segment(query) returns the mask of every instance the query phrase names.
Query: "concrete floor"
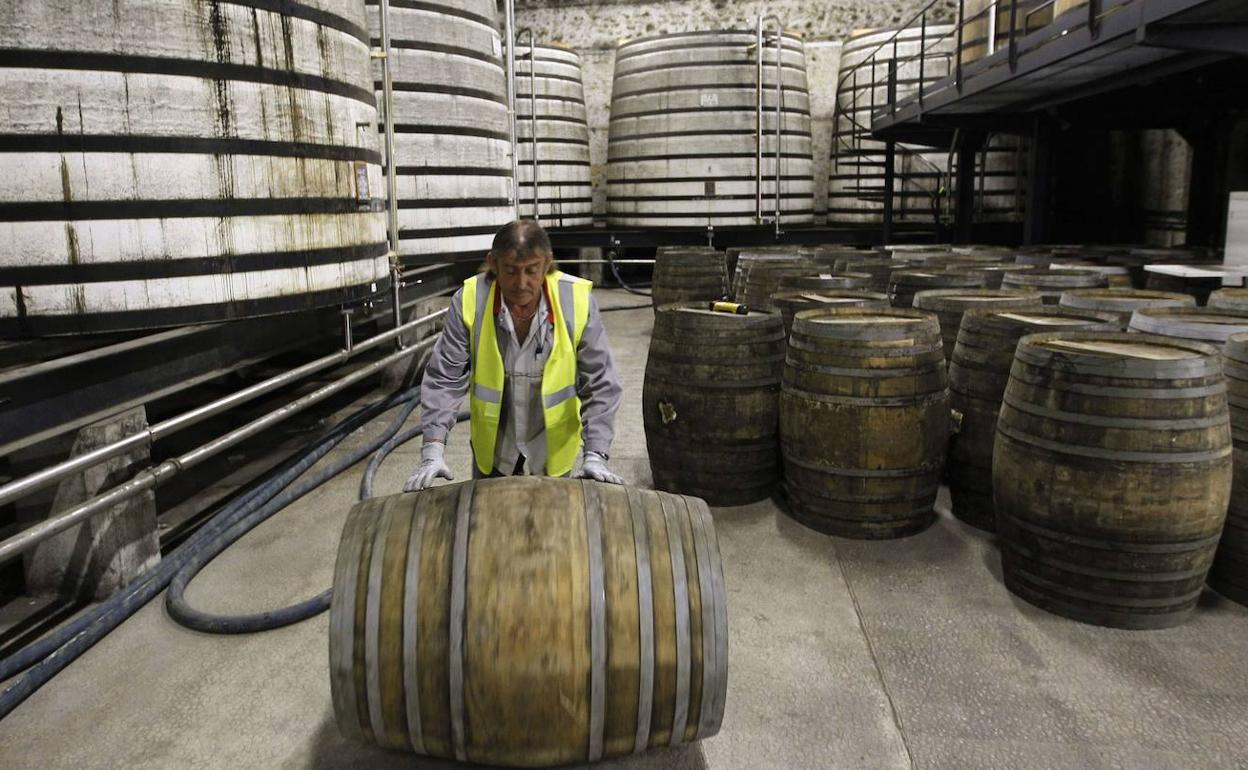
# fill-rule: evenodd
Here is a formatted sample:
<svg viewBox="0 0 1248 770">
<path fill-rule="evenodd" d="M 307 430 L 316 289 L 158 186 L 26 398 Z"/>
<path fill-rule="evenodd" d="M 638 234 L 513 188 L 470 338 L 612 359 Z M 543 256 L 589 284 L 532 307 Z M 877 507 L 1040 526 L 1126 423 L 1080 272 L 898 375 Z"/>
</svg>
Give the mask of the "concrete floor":
<svg viewBox="0 0 1248 770">
<path fill-rule="evenodd" d="M 726 716 L 720 735 L 696 745 L 611 763 L 607 767 L 637 769 L 1122 767 L 1127 768 L 1248 767 L 1248 611 L 1208 592 L 1197 615 L 1184 627 L 1160 632 L 1104 630 L 1055 617 L 1013 598 L 1004 587 L 992 539 L 951 519 L 942 493 L 942 518 L 931 530 L 900 542 L 859 542 L 820 536 L 788 520 L 770 503 L 714 511 L 729 591 L 730 667 Z M 152 602 L 0 723 L 0 767 L 171 767 L 441 768 L 450 766 L 353 744 L 339 736 L 331 714 L 327 668 L 327 615 L 297 626 L 250 637 L 213 637 L 185 630 L 166 617 L 162 602 Z M 262 525 L 208 567 L 189 592 L 199 607 L 253 611 L 308 597 L 329 585 L 340 527 L 356 495 L 359 467 Z M 652 312 L 641 309 L 606 315 L 627 392 L 611 464 L 640 487 L 650 485 L 639 404 Z M 419 455 L 415 444 L 397 451 L 378 477 L 378 492 L 397 491 Z M 458 479 L 470 476 L 464 428 L 453 434 L 450 456 Z M 636 299 L 615 291 L 599 293 L 603 306 L 634 304 Z"/>
</svg>

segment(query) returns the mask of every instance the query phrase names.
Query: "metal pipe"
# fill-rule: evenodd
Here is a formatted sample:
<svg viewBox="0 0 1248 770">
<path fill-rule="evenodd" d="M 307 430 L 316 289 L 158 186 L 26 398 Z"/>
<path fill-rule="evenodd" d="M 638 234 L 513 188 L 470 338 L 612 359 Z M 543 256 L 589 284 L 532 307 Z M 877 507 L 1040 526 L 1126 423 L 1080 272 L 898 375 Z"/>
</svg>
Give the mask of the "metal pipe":
<svg viewBox="0 0 1248 770">
<path fill-rule="evenodd" d="M 531 28 L 526 27 L 519 30 L 515 33 L 515 45 L 518 46 L 520 38 L 526 33 L 528 34 L 529 59 L 531 144 L 532 148 L 531 154 L 533 195 L 533 219 L 540 224 L 539 181 L 538 176 L 539 170 L 538 147 L 538 126 L 535 41 L 534 34 Z"/>
<path fill-rule="evenodd" d="M 992 55 L 996 52 L 997 16 L 997 0 L 992 0 L 987 10 L 988 15 L 987 24 L 987 57 Z M 1012 8 L 1016 6 L 1016 3 L 1012 3 Z"/>
<path fill-rule="evenodd" d="M 781 164 L 783 140 L 782 128 L 783 124 L 783 74 L 782 70 L 783 38 L 783 24 L 777 16 L 771 14 L 763 21 L 774 21 L 777 27 L 776 36 L 775 64 L 776 92 L 776 133 L 774 207 L 775 211 L 774 228 L 775 235 L 778 240 L 781 233 Z"/>
<path fill-rule="evenodd" d="M 388 228 L 391 251 L 397 255 L 399 248 L 399 236 L 396 167 L 394 147 L 393 82 L 391 59 L 391 41 L 389 31 L 389 0 L 380 0 L 379 11 L 379 28 L 380 32 L 383 90 L 382 101 L 384 114 L 383 121 L 383 137 L 386 165 Z"/>
<path fill-rule="evenodd" d="M 388 340 L 432 322 L 445 314 L 446 310 L 440 310 L 376 335 L 355 345 L 351 351 L 343 350 L 325 356 L 162 422 L 118 441 L 79 455 L 30 475 L 10 482 L 0 487 L 0 505 L 7 504 L 36 490 L 50 485 L 73 473 L 96 465 L 106 460 L 150 443 L 249 401 L 323 370 L 342 363 L 363 352 L 377 347 Z"/>
<path fill-rule="evenodd" d="M 131 480 L 16 534 L 0 543 L 0 563 L 4 563 L 45 540 L 127 499 L 156 487 L 168 479 L 199 464 L 274 425 L 318 403 L 400 359 L 432 346 L 439 337 L 433 336 L 408 349 L 396 351 L 259 418 L 185 454 L 143 471 Z"/>
<path fill-rule="evenodd" d="M 507 98 L 510 144 L 511 143 L 512 189 L 514 217 L 520 220 L 519 170 L 517 132 L 514 41 L 514 0 L 505 0 L 505 27 L 504 34 L 508 44 L 506 48 L 506 64 Z"/>
<path fill-rule="evenodd" d="M 762 163 L 763 141 L 763 18 L 760 14 L 756 20 L 756 40 L 755 51 L 757 60 L 756 65 L 756 213 L 756 224 L 762 224 L 763 220 L 762 207 Z"/>
<path fill-rule="evenodd" d="M 391 284 L 392 318 L 393 324 L 396 328 L 402 324 L 402 311 L 401 290 L 403 286 L 403 280 L 402 271 L 398 261 L 398 254 L 392 251 L 391 272 Z M 396 349 L 403 349 L 406 345 L 401 335 L 395 338 Z"/>
</svg>

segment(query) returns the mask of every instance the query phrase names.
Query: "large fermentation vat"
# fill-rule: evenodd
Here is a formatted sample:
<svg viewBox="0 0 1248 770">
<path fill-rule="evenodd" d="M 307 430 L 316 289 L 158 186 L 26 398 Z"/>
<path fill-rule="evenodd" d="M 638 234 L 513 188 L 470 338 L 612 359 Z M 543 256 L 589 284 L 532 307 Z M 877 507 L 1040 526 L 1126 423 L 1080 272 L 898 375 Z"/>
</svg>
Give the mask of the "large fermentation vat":
<svg viewBox="0 0 1248 770">
<path fill-rule="evenodd" d="M 776 208 L 777 148 L 779 152 L 779 207 L 783 224 L 813 222 L 813 181 L 809 101 L 803 45 L 799 37 L 786 33 L 781 40 L 780 68 L 781 104 L 778 112 L 775 35 L 770 34 L 762 52 L 762 144 L 760 185 L 758 152 L 758 69 L 756 32 L 748 29 L 674 34 L 635 39 L 621 44 L 617 50 L 608 151 L 608 221 L 615 225 L 646 227 L 736 226 L 757 224 L 759 193 L 763 216 L 771 219 Z M 781 138 L 777 147 L 777 114 Z"/>
<path fill-rule="evenodd" d="M 355 301 L 385 288 L 388 274 L 375 108 L 370 83 L 363 7 L 344 0 L 322 2 L 318 6 L 166 0 L 4 0 L 0 5 L 0 140 L 0 333 L 5 336 L 114 331 L 273 314 Z"/>
<path fill-rule="evenodd" d="M 391 49 L 400 256 L 407 265 L 452 260 L 481 260 L 489 249 L 495 231 L 513 218 L 511 143 L 503 47 L 494 0 L 390 0 L 388 21 Z M 370 30 L 375 39 L 379 36 L 378 0 L 367 0 Z M 381 110 L 382 64 L 373 65 Z"/>
</svg>

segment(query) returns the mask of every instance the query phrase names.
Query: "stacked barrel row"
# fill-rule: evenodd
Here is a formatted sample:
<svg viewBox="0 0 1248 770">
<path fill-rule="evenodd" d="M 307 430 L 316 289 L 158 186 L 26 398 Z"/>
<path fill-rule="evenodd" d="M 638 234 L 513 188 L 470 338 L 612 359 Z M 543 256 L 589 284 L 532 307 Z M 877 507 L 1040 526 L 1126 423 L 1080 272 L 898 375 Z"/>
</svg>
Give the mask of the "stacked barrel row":
<svg viewBox="0 0 1248 770">
<path fill-rule="evenodd" d="M 1213 560 L 1227 509 L 1232 450 L 1225 385 L 1216 346 L 1248 362 L 1248 289 L 1215 291 L 1204 308 L 1192 294 L 1151 288 L 1142 267 L 1155 261 L 1195 261 L 1195 253 L 1109 247 L 1053 247 L 1013 250 L 988 247 L 896 246 L 871 249 L 772 247 L 714 257 L 717 268 L 736 262 L 731 296 L 748 307 L 743 316 L 712 311 L 708 303 L 659 307 L 647 379 L 646 426 L 657 486 L 679 492 L 695 464 L 702 479 L 728 479 L 746 466 L 670 450 L 669 435 L 723 458 L 754 418 L 749 449 L 766 460 L 764 477 L 752 476 L 747 496 L 717 483 L 706 494 L 713 505 L 744 504 L 782 490 L 793 518 L 821 531 L 852 537 L 894 537 L 921 531 L 934 519 L 933 504 L 943 468 L 955 517 L 1000 535 L 1008 586 L 1035 604 L 1080 620 L 1123 627 L 1164 627 L 1188 617 Z M 1233 506 L 1212 584 L 1242 602 L 1248 592 L 1248 517 Z M 687 395 L 694 404 L 677 404 L 694 368 L 680 371 L 660 395 L 653 387 L 674 354 L 703 359 L 699 379 L 726 400 L 699 414 L 704 393 Z M 1241 363 L 1232 382 L 1231 412 L 1248 406 L 1248 363 Z M 738 335 L 751 328 L 759 367 L 732 379 L 751 343 Z M 746 346 L 708 351 L 702 342 L 720 338 Z M 680 316 L 698 317 L 699 328 L 673 321 Z"/>
</svg>

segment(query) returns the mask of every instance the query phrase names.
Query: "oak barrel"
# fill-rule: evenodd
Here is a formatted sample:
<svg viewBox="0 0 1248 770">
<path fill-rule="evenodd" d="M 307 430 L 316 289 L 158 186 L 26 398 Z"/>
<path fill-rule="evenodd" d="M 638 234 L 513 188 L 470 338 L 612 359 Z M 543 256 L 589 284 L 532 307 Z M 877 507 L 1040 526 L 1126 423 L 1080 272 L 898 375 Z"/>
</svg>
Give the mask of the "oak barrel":
<svg viewBox="0 0 1248 770">
<path fill-rule="evenodd" d="M 793 275 L 781 275 L 778 285 L 778 292 L 795 291 L 807 291 L 811 290 L 820 291 L 854 289 L 869 289 L 873 279 L 871 275 L 867 273 L 825 271 L 827 272 L 815 272 Z"/>
<path fill-rule="evenodd" d="M 1223 365 L 1227 381 L 1233 448 L 1233 482 L 1227 518 L 1209 578 L 1209 585 L 1223 595 L 1248 607 L 1248 334 L 1241 333 L 1231 336 L 1223 350 Z"/>
<path fill-rule="evenodd" d="M 951 358 L 965 311 L 976 309 L 1017 310 L 1029 308 L 1039 308 L 1042 304 L 1040 295 L 1034 292 L 1004 289 L 941 289 L 921 291 L 915 294 L 913 304 L 915 308 L 932 312 L 937 316 L 940 326 L 946 362 Z"/>
<path fill-rule="evenodd" d="M 723 713 L 727 674 L 727 624 L 724 581 L 716 535 L 707 506 L 697 499 L 594 482 L 550 478 L 516 477 L 468 482 L 361 502 L 349 514 L 338 550 L 329 631 L 332 700 L 337 723 L 345 735 L 374 744 L 430 756 L 493 765 L 536 767 L 604 759 L 708 737 L 718 732 Z"/>
<path fill-rule="evenodd" d="M 1028 289 L 1039 292 L 1044 299 L 1044 304 L 1057 305 L 1060 301 L 1061 295 L 1067 290 L 1083 288 L 1105 288 L 1109 285 L 1106 276 L 1092 270 L 1054 269 L 1050 268 L 1028 271 L 1007 273 L 1002 280 L 1001 288 Z"/>
<path fill-rule="evenodd" d="M 1002 281 L 1007 273 L 1026 271 L 1037 269 L 1032 265 L 1013 263 L 986 263 L 980 264 L 972 263 L 970 264 L 959 264 L 946 267 L 947 272 L 966 273 L 982 276 L 984 281 L 983 286 L 989 289 L 997 289 L 1002 288 Z"/>
<path fill-rule="evenodd" d="M 840 290 L 806 291 L 780 292 L 774 295 L 772 299 L 783 319 L 786 335 L 791 332 L 794 315 L 798 312 L 825 307 L 853 307 L 882 309 L 890 307 L 887 294 L 861 289 L 845 289 Z"/>
<path fill-rule="evenodd" d="M 1195 307 L 1195 301 L 1192 296 L 1178 293 L 1124 288 L 1110 288 L 1106 289 L 1083 289 L 1067 291 L 1062 296 L 1059 302 L 1060 306 L 1086 310 L 1092 310 L 1111 313 L 1118 317 L 1121 327 L 1125 329 L 1135 310 L 1143 308 L 1170 307 Z"/>
<path fill-rule="evenodd" d="M 889 279 L 888 295 L 893 306 L 899 308 L 912 308 L 915 295 L 921 291 L 936 289 L 966 289 L 981 288 L 986 280 L 983 276 L 972 274 L 947 272 L 937 269 L 930 270 L 918 269 L 900 269 L 892 272 Z"/>
<path fill-rule="evenodd" d="M 720 300 L 727 296 L 727 279 L 726 260 L 723 252 L 703 249 L 676 250 L 672 249 L 660 250 L 657 254 L 652 280 L 652 303 L 656 308 L 668 304 L 683 302 Z"/>
<path fill-rule="evenodd" d="M 1248 289 L 1242 288 L 1225 288 L 1212 292 L 1209 296 L 1207 306 L 1211 308 L 1240 311 L 1248 311 Z"/>
<path fill-rule="evenodd" d="M 1088 623 L 1125 628 L 1161 628 L 1181 624 L 1194 609 L 1210 567 L 1226 514 L 1231 484 L 1231 435 L 1225 384 L 1217 349 L 1200 343 L 1142 334 L 1076 332 L 1032 335 L 1019 342 L 999 418 L 993 460 L 993 489 L 1006 586 L 1020 597 L 1046 610 Z"/>
<path fill-rule="evenodd" d="M 1134 311 L 1129 324 L 1129 330 L 1138 332 L 1203 342 L 1219 346 L 1223 345 L 1232 335 L 1248 331 L 1248 312 L 1194 307 L 1174 308 L 1147 308 Z"/>
<path fill-rule="evenodd" d="M 950 362 L 948 375 L 952 410 L 961 415 L 960 428 L 951 439 L 945 476 L 950 491 L 952 512 L 959 520 L 990 532 L 996 530 L 992 499 L 992 455 L 997 419 L 1018 340 L 1028 334 L 1057 331 L 1118 331 L 1120 327 L 1110 314 L 1050 307 L 1023 311 L 971 310 L 965 312 Z"/>
<path fill-rule="evenodd" d="M 795 316 L 787 356 L 780 402 L 781 442 L 790 515 L 815 530 L 846 537 L 873 539 L 901 537 L 924 530 L 935 520 L 934 507 L 949 430 L 949 402 L 938 321 L 928 312 L 898 309 L 831 308 L 802 311 Z"/>
<path fill-rule="evenodd" d="M 642 394 L 643 424 L 655 488 L 701 497 L 714 506 L 744 505 L 770 496 L 781 475 L 778 439 L 778 397 L 785 352 L 785 332 L 779 315 L 757 312 L 740 315 L 708 311 L 704 305 L 661 306 L 656 312 Z"/>
<path fill-rule="evenodd" d="M 756 309 L 770 311 L 775 309 L 770 297 L 779 290 L 779 285 L 782 278 L 808 275 L 818 270 L 818 266 L 804 258 L 759 259 L 747 261 L 743 258 L 739 263 L 738 274 L 737 301 Z"/>
<path fill-rule="evenodd" d="M 865 273 L 871 276 L 871 283 L 869 288 L 874 291 L 887 293 L 889 288 L 889 280 L 893 271 L 905 267 L 904 263 L 898 262 L 887 258 L 859 259 L 849 260 L 842 258 L 836 262 L 835 267 L 837 271 L 852 271 L 858 273 Z"/>
</svg>

